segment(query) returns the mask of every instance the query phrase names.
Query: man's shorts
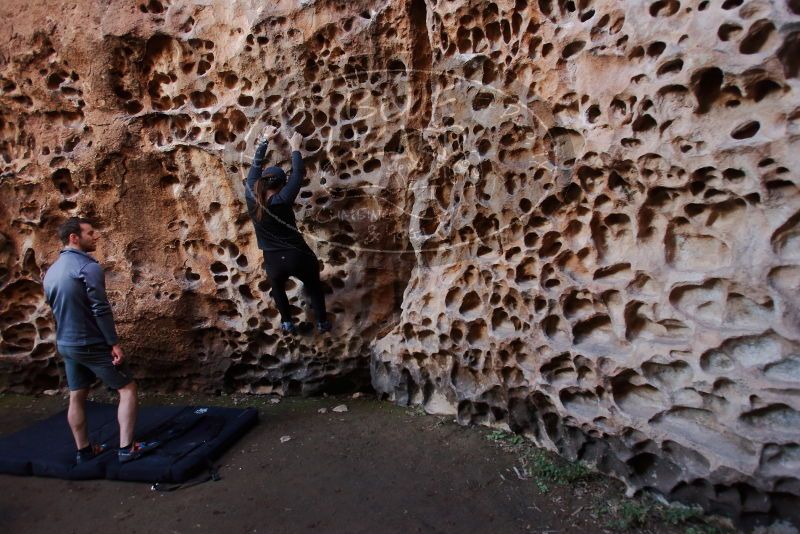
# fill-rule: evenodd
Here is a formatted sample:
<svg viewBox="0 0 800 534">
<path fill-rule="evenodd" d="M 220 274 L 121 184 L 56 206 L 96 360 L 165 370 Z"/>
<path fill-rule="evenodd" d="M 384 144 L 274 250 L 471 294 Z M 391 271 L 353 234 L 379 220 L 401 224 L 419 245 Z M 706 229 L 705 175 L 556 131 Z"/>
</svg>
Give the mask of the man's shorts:
<svg viewBox="0 0 800 534">
<path fill-rule="evenodd" d="M 64 361 L 65 365 L 68 386 L 71 391 L 89 388 L 97 376 L 108 387 L 114 389 L 121 389 L 132 381 L 133 377 L 126 360 L 117 366 L 113 365 L 112 360 L 111 347 L 103 343 L 83 346 L 66 346 L 58 345 L 58 352 Z"/>
</svg>

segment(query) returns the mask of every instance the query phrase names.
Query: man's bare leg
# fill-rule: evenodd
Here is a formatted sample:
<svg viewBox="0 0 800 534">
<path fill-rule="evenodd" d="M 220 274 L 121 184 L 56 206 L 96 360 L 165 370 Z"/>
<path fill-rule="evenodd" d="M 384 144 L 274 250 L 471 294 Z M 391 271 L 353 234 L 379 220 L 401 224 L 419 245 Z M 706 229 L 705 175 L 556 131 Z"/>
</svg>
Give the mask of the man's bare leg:
<svg viewBox="0 0 800 534">
<path fill-rule="evenodd" d="M 118 390 L 120 396 L 118 410 L 118 421 L 120 429 L 120 448 L 129 446 L 133 442 L 134 428 L 137 416 L 138 405 L 137 396 L 137 387 L 135 382 L 130 382 L 129 384 Z"/>
<path fill-rule="evenodd" d="M 90 389 L 86 388 L 74 391 L 70 391 L 70 399 L 68 411 L 68 421 L 78 450 L 83 449 L 89 446 L 89 440 L 86 426 L 85 403 Z"/>
</svg>

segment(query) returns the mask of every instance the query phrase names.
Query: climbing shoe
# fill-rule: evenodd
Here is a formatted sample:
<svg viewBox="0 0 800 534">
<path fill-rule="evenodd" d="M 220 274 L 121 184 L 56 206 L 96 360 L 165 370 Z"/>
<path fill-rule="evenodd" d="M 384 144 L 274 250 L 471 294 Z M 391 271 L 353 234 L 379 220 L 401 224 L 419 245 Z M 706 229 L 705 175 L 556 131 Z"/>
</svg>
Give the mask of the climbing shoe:
<svg viewBox="0 0 800 534">
<path fill-rule="evenodd" d="M 81 464 L 89 461 L 93 459 L 97 456 L 104 452 L 109 448 L 107 444 L 90 443 L 90 445 L 83 449 L 78 450 L 76 453 L 76 464 Z"/>
<path fill-rule="evenodd" d="M 326 320 L 324 321 L 319 321 L 316 326 L 319 333 L 323 333 L 331 331 L 332 327 L 332 325 L 330 321 Z"/>
<path fill-rule="evenodd" d="M 281 322 L 281 329 L 284 333 L 289 334 L 296 334 L 297 332 L 297 327 L 293 324 L 295 323 L 288 321 L 284 321 L 286 322 Z"/>
<path fill-rule="evenodd" d="M 133 442 L 130 446 L 118 449 L 118 458 L 120 463 L 126 463 L 140 458 L 160 445 L 160 441 L 153 441 L 149 442 Z"/>
</svg>

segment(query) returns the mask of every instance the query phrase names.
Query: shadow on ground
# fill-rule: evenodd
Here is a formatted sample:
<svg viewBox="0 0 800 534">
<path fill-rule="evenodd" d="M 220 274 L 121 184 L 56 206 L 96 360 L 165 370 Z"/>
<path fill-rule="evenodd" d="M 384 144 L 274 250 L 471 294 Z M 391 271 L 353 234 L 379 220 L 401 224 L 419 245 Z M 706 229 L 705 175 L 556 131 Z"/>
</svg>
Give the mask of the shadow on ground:
<svg viewBox="0 0 800 534">
<path fill-rule="evenodd" d="M 176 533 L 224 531 L 236 533 L 285 533 L 315 531 L 330 533 L 602 532 L 634 527 L 637 532 L 721 532 L 704 522 L 687 528 L 686 517 L 671 526 L 662 516 L 644 513 L 642 501 L 625 501 L 620 482 L 581 471 L 561 471 L 542 454 L 521 458 L 531 450 L 516 437 L 487 429 L 460 427 L 449 418 L 432 416 L 369 398 L 338 398 L 284 399 L 250 396 L 170 396 L 145 396 L 143 404 L 214 405 L 256 406 L 262 422 L 217 461 L 222 479 L 169 493 L 154 493 L 148 484 L 110 481 L 73 481 L 0 475 L 0 529 L 4 534 L 19 533 L 83 532 Z M 66 398 L 0 395 L 0 436 L 66 408 Z M 333 407 L 346 404 L 347 412 L 332 412 Z M 100 393 L 95 400 L 111 400 Z"/>
</svg>

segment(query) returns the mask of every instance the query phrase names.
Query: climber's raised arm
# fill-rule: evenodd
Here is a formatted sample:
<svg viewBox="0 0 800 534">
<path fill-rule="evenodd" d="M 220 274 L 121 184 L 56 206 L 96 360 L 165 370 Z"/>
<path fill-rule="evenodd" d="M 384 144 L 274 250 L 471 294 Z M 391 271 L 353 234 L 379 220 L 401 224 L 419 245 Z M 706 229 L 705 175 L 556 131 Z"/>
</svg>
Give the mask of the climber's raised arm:
<svg viewBox="0 0 800 534">
<path fill-rule="evenodd" d="M 256 182 L 260 177 L 264 158 L 268 145 L 269 140 L 277 133 L 277 128 L 267 124 L 262 131 L 257 141 L 257 145 L 254 157 L 246 179 L 245 190 L 245 197 L 254 198 L 253 190 Z"/>
<path fill-rule="evenodd" d="M 280 203 L 291 204 L 298 194 L 305 176 L 305 170 L 303 160 L 299 150 L 302 141 L 302 137 L 300 133 L 295 132 L 290 140 L 292 167 L 291 174 L 286 184 L 275 196 L 273 203 Z"/>
</svg>

